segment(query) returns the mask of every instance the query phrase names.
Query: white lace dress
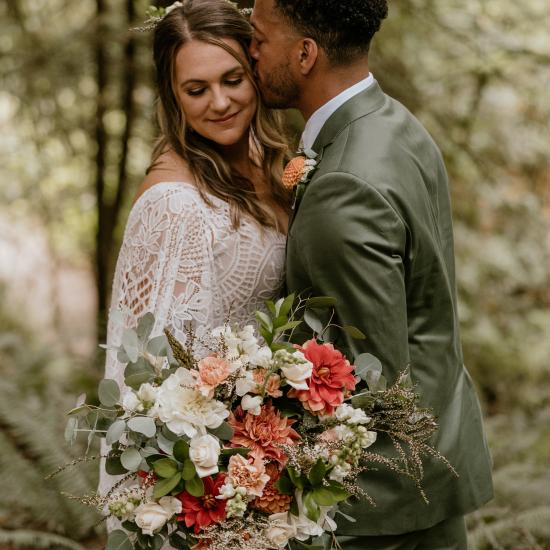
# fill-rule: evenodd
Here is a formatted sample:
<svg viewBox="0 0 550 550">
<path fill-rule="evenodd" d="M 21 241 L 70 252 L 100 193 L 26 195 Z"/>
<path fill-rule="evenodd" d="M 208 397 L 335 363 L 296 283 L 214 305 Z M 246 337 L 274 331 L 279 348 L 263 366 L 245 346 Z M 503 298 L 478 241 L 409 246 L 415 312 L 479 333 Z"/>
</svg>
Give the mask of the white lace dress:
<svg viewBox="0 0 550 550">
<path fill-rule="evenodd" d="M 276 297 L 282 288 L 284 272 L 285 236 L 275 230 L 262 228 L 251 218 L 245 217 L 237 231 L 232 227 L 228 203 L 209 195 L 213 208 L 205 203 L 194 185 L 182 182 L 168 182 L 153 185 L 141 195 L 130 212 L 118 258 L 113 284 L 111 311 L 128 307 L 130 314 L 126 326 L 135 326 L 138 318 L 148 311 L 154 314 L 156 322 L 152 335 L 161 334 L 166 326 L 182 342 L 186 341 L 185 326 L 191 322 L 198 336 L 208 333 L 210 329 L 221 325 L 230 317 L 232 321 L 241 324 L 253 321 L 254 311 L 262 307 L 264 301 Z M 116 380 L 122 388 L 124 381 L 124 366 L 117 361 L 115 352 L 107 351 L 105 377 Z M 123 327 L 109 320 L 107 342 L 109 348 L 120 345 Z M 101 474 L 99 492 L 104 495 L 113 483 L 114 477 Z"/>
</svg>

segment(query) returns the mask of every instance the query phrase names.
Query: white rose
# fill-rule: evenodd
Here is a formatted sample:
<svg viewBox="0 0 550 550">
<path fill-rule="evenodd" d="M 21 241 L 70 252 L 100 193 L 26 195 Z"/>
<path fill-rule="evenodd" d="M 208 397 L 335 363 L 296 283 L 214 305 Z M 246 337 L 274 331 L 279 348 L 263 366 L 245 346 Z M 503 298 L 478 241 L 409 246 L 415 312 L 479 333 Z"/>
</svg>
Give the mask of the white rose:
<svg viewBox="0 0 550 550">
<path fill-rule="evenodd" d="M 135 522 L 141 529 L 143 534 L 148 535 L 153 535 L 155 531 L 163 527 L 173 514 L 162 506 L 154 502 L 148 502 L 138 506 L 135 511 Z"/>
<path fill-rule="evenodd" d="M 369 423 L 371 419 L 366 414 L 362 409 L 355 408 L 347 404 L 342 404 L 336 409 L 335 414 L 336 418 L 341 421 L 346 421 L 352 424 L 365 424 Z"/>
<path fill-rule="evenodd" d="M 202 436 L 196 437 L 191 440 L 190 445 L 189 456 L 196 468 L 198 476 L 201 478 L 211 475 L 218 472 L 218 460 L 220 452 L 220 447 L 219 442 L 215 437 L 210 434 L 207 434 Z"/>
<path fill-rule="evenodd" d="M 248 394 L 242 398 L 241 403 L 243 410 L 247 411 L 253 415 L 257 416 L 261 414 L 262 396 L 252 396 Z"/>
<path fill-rule="evenodd" d="M 307 390 L 308 388 L 307 380 L 311 377 L 313 366 L 309 361 L 305 363 L 287 366 L 280 368 L 288 384 L 294 388 L 300 390 Z"/>
<path fill-rule="evenodd" d="M 296 528 L 288 521 L 289 517 L 288 512 L 283 512 L 270 515 L 269 520 L 270 526 L 265 530 L 264 534 L 276 548 L 284 548 L 287 544 L 290 538 L 296 537 Z"/>
<path fill-rule="evenodd" d="M 182 513 L 182 503 L 179 499 L 172 497 L 165 496 L 159 500 L 159 504 L 168 512 L 172 515 Z"/>
</svg>

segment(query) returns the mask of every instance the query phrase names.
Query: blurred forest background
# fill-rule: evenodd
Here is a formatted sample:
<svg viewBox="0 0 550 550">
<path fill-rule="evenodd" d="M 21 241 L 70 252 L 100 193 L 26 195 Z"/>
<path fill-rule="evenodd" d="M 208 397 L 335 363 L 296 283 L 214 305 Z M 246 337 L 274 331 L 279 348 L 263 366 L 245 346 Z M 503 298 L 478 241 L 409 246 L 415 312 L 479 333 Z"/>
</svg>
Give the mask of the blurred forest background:
<svg viewBox="0 0 550 550">
<path fill-rule="evenodd" d="M 147 0 L 5 0 L 0 3 L 0 482 L 0 548 L 102 548 L 102 529 L 94 512 L 59 493 L 82 495 L 95 489 L 97 464 L 75 469 L 46 483 L 44 476 L 83 452 L 83 448 L 68 449 L 63 440 L 65 414 L 79 392 L 92 390 L 102 374 L 104 323 L 110 280 L 129 206 L 147 165 L 155 132 L 155 97 L 149 35 L 127 31 L 143 21 Z M 386 91 L 404 103 L 427 126 L 444 153 L 451 180 L 455 219 L 457 266 L 464 351 L 482 398 L 495 466 L 496 499 L 467 519 L 472 549 L 550 549 L 550 190 L 550 1 L 539 0 L 390 0 L 390 14 L 372 49 L 372 70 Z"/>
</svg>

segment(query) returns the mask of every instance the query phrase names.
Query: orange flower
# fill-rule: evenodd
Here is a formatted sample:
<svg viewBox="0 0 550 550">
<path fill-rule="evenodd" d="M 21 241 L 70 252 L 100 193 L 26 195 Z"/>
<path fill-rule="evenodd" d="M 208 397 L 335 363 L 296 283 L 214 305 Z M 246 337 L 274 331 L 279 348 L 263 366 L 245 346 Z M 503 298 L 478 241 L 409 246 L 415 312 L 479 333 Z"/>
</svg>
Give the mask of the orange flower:
<svg viewBox="0 0 550 550">
<path fill-rule="evenodd" d="M 279 375 L 275 374 L 271 374 L 268 380 L 266 387 L 266 391 L 267 395 L 275 398 L 280 397 L 284 394 L 280 389 L 280 385 L 281 379 Z M 257 368 L 252 372 L 253 376 L 253 380 L 259 385 L 258 391 L 260 391 L 263 386 L 267 372 L 267 370 L 262 368 Z"/>
<path fill-rule="evenodd" d="M 208 397 L 212 397 L 216 386 L 225 381 L 231 372 L 231 364 L 225 359 L 214 356 L 210 356 L 199 361 L 198 366 L 199 371 L 198 386 L 199 391 L 204 395 Z"/>
<path fill-rule="evenodd" d="M 269 514 L 284 512 L 289 510 L 292 499 L 292 495 L 284 495 L 280 493 L 274 485 L 280 476 L 279 468 L 273 463 L 266 464 L 266 471 L 270 478 L 270 479 L 264 489 L 262 496 L 255 499 L 252 503 L 253 507 Z"/>
<path fill-rule="evenodd" d="M 256 416 L 249 413 L 245 413 L 239 405 L 229 417 L 228 422 L 234 430 L 234 435 L 230 442 L 230 447 L 245 447 L 251 449 L 251 456 L 260 459 L 272 459 L 284 465 L 287 461 L 287 457 L 280 447 L 281 444 L 293 444 L 301 437 L 291 426 L 295 421 L 281 416 L 271 403 L 267 402 L 261 409 L 260 414 Z"/>
<path fill-rule="evenodd" d="M 288 189 L 291 189 L 297 185 L 300 181 L 303 176 L 306 158 L 303 156 L 298 156 L 291 159 L 285 167 L 283 174 L 282 181 L 283 186 Z"/>
<path fill-rule="evenodd" d="M 249 495 L 261 496 L 266 483 L 270 480 L 270 476 L 266 473 L 266 469 L 262 460 L 256 458 L 252 459 L 248 459 L 240 455 L 235 455 L 230 458 L 228 469 L 228 476 L 232 484 L 235 488 L 240 487 L 244 487 Z"/>
<path fill-rule="evenodd" d="M 288 393 L 288 397 L 296 397 L 301 401 L 304 408 L 317 415 L 333 415 L 336 408 L 343 403 L 346 391 L 355 390 L 356 380 L 353 373 L 354 368 L 340 351 L 336 350 L 332 344 L 319 344 L 314 338 L 305 343 L 301 349 L 307 359 L 314 365 L 311 377 L 308 381 L 308 390 L 291 389 Z"/>
</svg>

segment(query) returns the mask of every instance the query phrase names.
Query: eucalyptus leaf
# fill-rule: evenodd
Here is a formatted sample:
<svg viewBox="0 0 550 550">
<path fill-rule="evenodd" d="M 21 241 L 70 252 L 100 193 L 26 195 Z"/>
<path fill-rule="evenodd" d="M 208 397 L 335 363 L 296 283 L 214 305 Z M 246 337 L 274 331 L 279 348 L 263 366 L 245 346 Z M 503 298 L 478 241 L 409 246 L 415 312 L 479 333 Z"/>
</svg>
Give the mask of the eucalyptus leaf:
<svg viewBox="0 0 550 550">
<path fill-rule="evenodd" d="M 161 550 L 162 547 L 165 539 L 164 538 L 161 534 L 158 533 L 154 535 L 154 536 L 150 542 L 150 550 Z"/>
<path fill-rule="evenodd" d="M 234 434 L 234 430 L 228 423 L 224 421 L 219 427 L 215 428 L 209 428 L 208 431 L 217 437 L 221 440 L 228 441 L 232 439 Z"/>
<path fill-rule="evenodd" d="M 100 401 L 103 405 L 107 407 L 111 407 L 117 404 L 120 398 L 120 390 L 118 385 L 115 380 L 107 379 L 103 379 L 100 383 L 98 389 L 98 396 Z"/>
<path fill-rule="evenodd" d="M 310 309 L 306 309 L 304 315 L 304 320 L 306 323 L 315 333 L 319 335 L 323 332 L 323 328 L 324 328 L 323 324 L 317 315 L 314 311 Z"/>
<path fill-rule="evenodd" d="M 128 428 L 133 431 L 144 435 L 149 438 L 153 437 L 156 433 L 156 425 L 154 419 L 150 417 L 140 416 L 131 418 L 128 422 Z"/>
<path fill-rule="evenodd" d="M 166 335 L 162 334 L 150 340 L 147 345 L 147 351 L 152 355 L 156 357 L 165 357 L 168 355 L 169 345 Z"/>
<path fill-rule="evenodd" d="M 189 544 L 185 538 L 184 534 L 178 531 L 170 535 L 169 540 L 171 546 L 179 550 L 189 550 Z"/>
<path fill-rule="evenodd" d="M 111 445 L 119 440 L 121 436 L 122 436 L 126 429 L 126 422 L 121 419 L 114 421 L 109 428 L 106 435 L 106 441 L 107 445 Z"/>
<path fill-rule="evenodd" d="M 106 460 L 105 467 L 106 472 L 110 475 L 121 475 L 127 473 L 128 471 L 122 464 L 119 456 L 108 456 Z"/>
<path fill-rule="evenodd" d="M 126 364 L 130 362 L 130 359 L 124 349 L 119 349 L 117 355 L 117 361 L 123 364 Z"/>
<path fill-rule="evenodd" d="M 138 324 L 136 331 L 137 336 L 139 341 L 143 343 L 149 338 L 155 322 L 155 317 L 151 312 L 147 312 L 146 314 L 139 319 Z"/>
<path fill-rule="evenodd" d="M 90 410 L 89 405 L 84 404 L 84 405 L 79 406 L 72 409 L 66 414 L 69 416 L 85 416 Z"/>
<path fill-rule="evenodd" d="M 129 328 L 124 331 L 122 338 L 122 346 L 128 357 L 131 362 L 134 363 L 138 360 L 139 354 L 139 340 L 136 331 Z"/>
<path fill-rule="evenodd" d="M 172 455 L 175 443 L 175 441 L 170 440 L 165 437 L 162 432 L 158 434 L 157 435 L 157 442 L 159 449 L 160 449 L 167 454 Z"/>
<path fill-rule="evenodd" d="M 119 529 L 113 531 L 109 534 L 105 550 L 133 550 L 133 546 L 128 536 L 124 531 Z"/>
<path fill-rule="evenodd" d="M 136 362 L 132 362 L 127 365 L 124 372 L 125 380 L 125 384 L 135 390 L 138 390 L 143 383 L 150 382 L 154 377 L 154 371 L 150 364 L 141 356 Z"/>
<path fill-rule="evenodd" d="M 197 475 L 193 478 L 185 482 L 185 488 L 187 492 L 191 495 L 196 497 L 200 497 L 204 495 L 204 484 L 202 480 Z"/>
<path fill-rule="evenodd" d="M 173 477 L 167 479 L 163 479 L 157 482 L 154 487 L 153 494 L 153 498 L 158 499 L 166 495 L 169 493 L 176 487 L 181 479 L 181 472 L 177 472 Z"/>
<path fill-rule="evenodd" d="M 366 338 L 365 334 L 356 327 L 349 325 L 345 325 L 342 328 L 351 338 L 361 340 L 367 339 Z"/>
<path fill-rule="evenodd" d="M 120 458 L 120 462 L 127 470 L 132 472 L 138 470 L 142 460 L 142 457 L 137 449 L 133 447 L 125 449 Z"/>
<path fill-rule="evenodd" d="M 78 432 L 77 433 L 78 425 L 78 418 L 74 417 L 70 417 L 67 422 L 64 434 L 65 440 L 69 445 L 73 445 L 76 440 Z"/>
<path fill-rule="evenodd" d="M 370 371 L 373 377 L 373 381 L 376 382 L 382 372 L 382 364 L 378 358 L 369 353 L 364 353 L 357 356 L 354 361 L 355 369 L 355 374 L 365 381 L 367 381 L 367 376 Z M 369 389 L 371 389 L 369 383 Z"/>
</svg>

